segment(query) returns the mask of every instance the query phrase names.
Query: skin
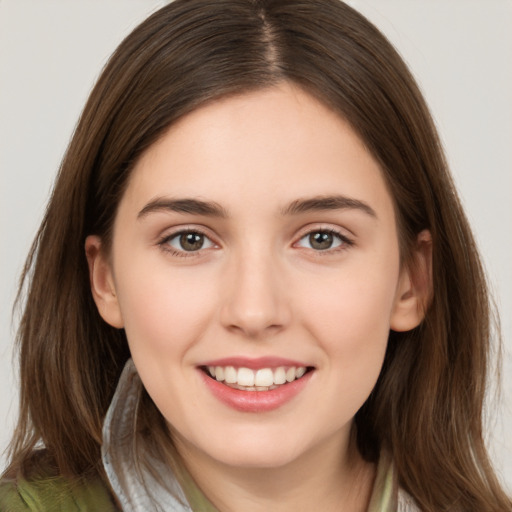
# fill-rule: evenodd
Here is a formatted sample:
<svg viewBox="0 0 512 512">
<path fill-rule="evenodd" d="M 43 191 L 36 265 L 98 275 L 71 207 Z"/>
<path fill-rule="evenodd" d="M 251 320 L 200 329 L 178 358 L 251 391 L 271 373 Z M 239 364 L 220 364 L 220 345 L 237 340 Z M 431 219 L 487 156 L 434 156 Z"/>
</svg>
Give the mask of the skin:
<svg viewBox="0 0 512 512">
<path fill-rule="evenodd" d="M 418 250 L 417 276 L 401 266 L 393 202 L 377 164 L 347 123 L 305 92 L 285 82 L 276 87 L 218 101 L 196 110 L 175 124 L 137 163 L 116 214 L 111 255 L 103 254 L 99 237 L 89 236 L 86 243 L 93 294 L 101 315 L 111 325 L 125 329 L 133 359 L 146 389 L 169 424 L 175 443 L 193 476 L 209 498 L 221 511 L 366 510 L 374 478 L 374 467 L 364 462 L 353 445 L 351 433 L 353 418 L 375 385 L 383 362 L 389 330 L 409 330 L 422 321 L 421 304 L 425 301 L 428 266 L 424 250 Z M 302 391 L 278 409 L 262 413 L 240 412 L 222 403 L 208 390 L 199 366 L 205 361 L 235 356 L 252 358 L 270 356 L 295 359 L 314 369 Z M 222 207 L 223 217 L 146 206 L 161 198 L 206 200 Z M 284 212 L 294 201 L 340 195 L 362 202 L 368 209 L 357 207 Z M 181 230 L 198 231 L 207 236 L 201 250 L 184 252 L 175 233 Z M 320 250 L 311 243 L 309 233 L 332 233 L 332 247 Z"/>
</svg>

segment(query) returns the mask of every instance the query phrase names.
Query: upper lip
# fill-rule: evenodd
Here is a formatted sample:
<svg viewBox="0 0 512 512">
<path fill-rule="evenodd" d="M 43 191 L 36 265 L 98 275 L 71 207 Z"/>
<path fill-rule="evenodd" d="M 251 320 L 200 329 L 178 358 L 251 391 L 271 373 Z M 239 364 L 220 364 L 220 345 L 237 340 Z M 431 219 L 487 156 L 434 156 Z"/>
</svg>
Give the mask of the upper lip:
<svg viewBox="0 0 512 512">
<path fill-rule="evenodd" d="M 255 370 L 263 368 L 294 367 L 305 367 L 312 366 L 301 362 L 286 358 L 270 356 L 255 358 L 251 358 L 240 356 L 229 357 L 206 361 L 200 364 L 199 366 L 219 366 L 223 367 L 232 366 L 236 368 L 244 367 Z"/>
</svg>

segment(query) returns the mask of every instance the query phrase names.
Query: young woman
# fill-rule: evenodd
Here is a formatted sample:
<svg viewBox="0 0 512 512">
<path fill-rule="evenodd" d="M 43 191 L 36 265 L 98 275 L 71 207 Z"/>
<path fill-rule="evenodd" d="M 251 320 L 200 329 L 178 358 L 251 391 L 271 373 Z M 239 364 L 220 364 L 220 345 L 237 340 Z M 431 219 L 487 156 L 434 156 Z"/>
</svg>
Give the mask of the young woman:
<svg viewBox="0 0 512 512">
<path fill-rule="evenodd" d="M 489 342 L 489 305 L 486 286 L 475 244 L 455 193 L 429 112 L 407 68 L 384 37 L 358 13 L 337 0 L 176 0 L 147 19 L 117 49 L 93 90 L 63 162 L 46 215 L 25 268 L 28 295 L 19 334 L 21 365 L 21 412 L 9 466 L 0 485 L 0 507 L 7 510 L 150 510 L 237 511 L 340 510 L 505 511 L 512 506 L 493 474 L 482 439 L 482 413 Z"/>
</svg>

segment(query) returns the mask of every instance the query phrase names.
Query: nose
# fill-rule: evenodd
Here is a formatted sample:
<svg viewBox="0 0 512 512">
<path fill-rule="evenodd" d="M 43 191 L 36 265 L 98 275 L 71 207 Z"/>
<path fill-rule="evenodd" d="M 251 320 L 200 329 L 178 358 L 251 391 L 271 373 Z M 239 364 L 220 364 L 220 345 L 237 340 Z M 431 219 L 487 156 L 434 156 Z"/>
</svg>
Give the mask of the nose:
<svg viewBox="0 0 512 512">
<path fill-rule="evenodd" d="M 290 303 L 287 297 L 283 274 L 275 258 L 270 254 L 262 254 L 255 251 L 255 254 L 249 255 L 245 253 L 236 260 L 228 271 L 228 276 L 224 281 L 226 285 L 223 289 L 223 300 L 221 312 L 221 322 L 226 329 L 239 333 L 250 339 L 264 338 L 285 328 L 291 319 Z"/>
</svg>

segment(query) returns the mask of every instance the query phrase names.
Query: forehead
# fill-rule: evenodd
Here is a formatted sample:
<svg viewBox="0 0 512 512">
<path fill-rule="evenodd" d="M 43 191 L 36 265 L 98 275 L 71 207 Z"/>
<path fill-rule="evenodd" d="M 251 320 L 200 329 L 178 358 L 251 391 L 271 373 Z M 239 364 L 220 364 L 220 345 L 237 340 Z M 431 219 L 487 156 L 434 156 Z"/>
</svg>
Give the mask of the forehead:
<svg viewBox="0 0 512 512">
<path fill-rule="evenodd" d="M 144 203 L 157 196 L 168 195 L 175 197 L 199 197 L 218 202 L 228 209 L 240 207 L 261 209 L 265 206 L 279 208 L 300 197 L 342 194 L 372 202 L 375 208 L 389 210 L 391 203 L 379 166 L 352 128 L 338 115 L 303 90 L 287 83 L 277 86 L 215 101 L 199 108 L 175 123 L 162 138 L 147 150 L 134 168 L 124 199 L 141 208 Z"/>
</svg>

